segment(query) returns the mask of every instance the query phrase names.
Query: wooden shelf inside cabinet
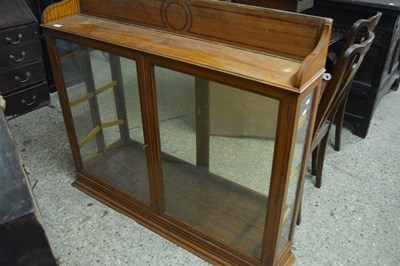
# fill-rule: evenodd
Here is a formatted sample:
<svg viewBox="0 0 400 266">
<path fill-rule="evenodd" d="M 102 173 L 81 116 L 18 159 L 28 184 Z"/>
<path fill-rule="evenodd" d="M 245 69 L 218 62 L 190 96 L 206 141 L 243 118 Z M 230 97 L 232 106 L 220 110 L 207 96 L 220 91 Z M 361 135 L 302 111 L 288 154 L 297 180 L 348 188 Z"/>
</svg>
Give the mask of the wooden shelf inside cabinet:
<svg viewBox="0 0 400 266">
<path fill-rule="evenodd" d="M 75 184 L 78 188 L 136 220 L 147 227 L 205 259 L 216 264 L 251 265 L 292 265 L 295 258 L 290 251 L 298 198 L 296 187 L 304 177 L 315 111 L 314 104 L 322 78 L 331 28 L 331 20 L 274 10 L 216 1 L 157 0 L 151 1 L 80 1 L 68 0 L 50 6 L 44 13 L 44 28 L 64 116 L 68 135 L 78 174 Z M 72 84 L 67 81 L 75 70 L 78 80 Z M 75 47 L 66 54 L 65 47 Z"/>
</svg>

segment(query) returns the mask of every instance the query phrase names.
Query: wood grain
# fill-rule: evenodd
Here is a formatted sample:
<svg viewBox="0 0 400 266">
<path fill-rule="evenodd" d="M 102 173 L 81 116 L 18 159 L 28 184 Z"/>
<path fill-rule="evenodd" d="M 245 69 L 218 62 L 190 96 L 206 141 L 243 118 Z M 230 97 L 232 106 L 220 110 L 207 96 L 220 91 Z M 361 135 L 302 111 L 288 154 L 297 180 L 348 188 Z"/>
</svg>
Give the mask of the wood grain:
<svg viewBox="0 0 400 266">
<path fill-rule="evenodd" d="M 81 2 L 81 12 L 88 15 L 164 30 L 188 36 L 220 42 L 259 51 L 267 51 L 271 53 L 284 55 L 293 58 L 303 58 L 311 52 L 315 46 L 315 38 L 319 35 L 325 19 L 314 17 L 305 17 L 283 11 L 253 7 L 224 2 L 199 0 L 137 0 L 133 3 L 128 1 L 88 0 Z"/>
<path fill-rule="evenodd" d="M 45 26 L 46 28 L 77 35 L 81 35 L 126 47 L 141 52 L 152 54 L 195 65 L 200 65 L 209 69 L 216 70 L 233 75 L 257 81 L 265 84 L 282 87 L 292 91 L 298 91 L 294 86 L 294 80 L 300 67 L 301 61 L 293 60 L 270 54 L 262 53 L 256 53 L 246 50 L 205 41 L 171 34 L 166 34 L 162 32 L 135 26 L 127 25 L 114 22 L 81 15 L 77 15 L 61 20 L 54 22 L 63 26 L 58 28 L 51 24 Z"/>
<path fill-rule="evenodd" d="M 48 9 L 44 26 L 55 71 L 69 137 L 79 176 L 77 184 L 83 190 L 115 208 L 133 217 L 146 226 L 212 262 L 239 265 L 293 265 L 294 257 L 290 250 L 292 242 L 282 243 L 285 247 L 281 253 L 277 251 L 284 219 L 291 219 L 285 203 L 291 171 L 290 167 L 294 149 L 298 118 L 299 103 L 304 95 L 319 84 L 324 67 L 332 20 L 224 2 L 201 0 L 137 0 L 133 1 L 111 0 L 67 0 Z M 199 114 L 197 130 L 203 132 L 204 137 L 197 140 L 199 146 L 204 146 L 203 150 L 199 150 L 200 166 L 194 166 L 162 153 L 158 120 L 154 66 L 160 66 L 198 77 L 197 106 L 201 112 L 208 104 L 208 80 L 214 81 L 260 95 L 271 97 L 279 101 L 274 154 L 268 197 L 253 193 L 207 171 L 207 142 L 209 113 Z M 83 167 L 59 62 L 54 39 L 63 39 L 80 45 L 114 54 L 110 58 L 113 80 L 117 81 L 114 91 L 117 99 L 117 108 L 123 111 L 117 117 L 118 122 L 112 121 L 104 126 L 126 127 L 128 122 L 125 117 L 123 88 L 118 56 L 123 56 L 136 61 L 145 144 L 138 144 L 131 150 L 129 139 L 120 135 L 124 147 L 109 151 L 99 146 L 99 157 Z M 101 124 L 96 117 L 98 110 L 93 97 L 90 111 L 97 131 L 88 136 L 101 140 Z M 95 94 L 90 64 L 86 56 L 86 68 L 89 72 L 84 74 L 88 92 Z M 298 171 L 303 175 L 305 159 Z M 310 129 L 307 138 L 308 147 L 311 142 Z M 315 107 L 311 116 L 315 118 Z"/>
<path fill-rule="evenodd" d="M 79 2 L 78 0 L 66 0 L 59 2 L 47 7 L 44 11 L 42 15 L 42 21 L 45 23 L 49 23 L 55 20 L 63 18 L 76 14 L 80 11 Z"/>
</svg>

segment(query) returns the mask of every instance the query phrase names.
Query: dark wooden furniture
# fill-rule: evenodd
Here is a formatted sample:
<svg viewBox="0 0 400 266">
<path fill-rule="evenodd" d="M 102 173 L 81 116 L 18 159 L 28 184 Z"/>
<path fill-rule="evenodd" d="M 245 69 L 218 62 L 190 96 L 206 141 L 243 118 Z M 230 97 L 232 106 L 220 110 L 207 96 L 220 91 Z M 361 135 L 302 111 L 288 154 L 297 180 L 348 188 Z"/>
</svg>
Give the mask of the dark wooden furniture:
<svg viewBox="0 0 400 266">
<path fill-rule="evenodd" d="M 42 48 L 43 54 L 43 59 L 45 67 L 46 72 L 47 80 L 49 87 L 50 92 L 55 92 L 56 90 L 55 86 L 55 82 L 52 74 L 50 62 L 48 56 L 47 48 L 45 42 L 43 33 L 41 29 L 39 27 L 39 31 Z M 24 0 L 27 4 L 31 10 L 39 24 L 41 23 L 42 15 L 42 14 L 46 7 L 54 3 L 60 2 L 62 0 Z"/>
<path fill-rule="evenodd" d="M 234 3 L 246 4 L 247 5 L 263 7 L 289 11 L 296 12 L 302 12 L 312 7 L 313 5 L 314 0 L 221 0 L 224 1 L 228 1 Z"/>
<path fill-rule="evenodd" d="M 0 265 L 57 265 L 46 236 L 42 225 L 37 207 L 31 191 L 30 184 L 26 176 L 18 155 L 1 106 L 0 107 L 0 200 Z"/>
<path fill-rule="evenodd" d="M 0 94 L 3 95 L 8 104 L 5 113 L 8 118 L 12 118 L 48 104 L 49 102 L 49 92 L 39 36 L 39 29 L 37 21 L 24 1 L 22 0 L 11 1 L 1 0 L 0 21 Z"/>
<path fill-rule="evenodd" d="M 70 144 L 79 179 L 73 184 L 85 192 L 183 247 L 213 263 L 235 265 L 292 265 L 295 259 L 291 251 L 299 195 L 310 148 L 313 124 L 331 31 L 331 20 L 280 11 L 216 1 L 164 0 L 110 1 L 87 0 L 83 1 L 68 0 L 50 6 L 44 14 L 44 29 Z M 84 78 L 82 82 L 71 85 L 65 84 L 66 63 L 71 60 Z M 69 53 L 64 53 L 64 47 L 76 47 Z"/>
<path fill-rule="evenodd" d="M 350 33 L 351 26 L 357 20 L 372 16 L 378 12 L 383 14 L 380 21 L 375 30 L 376 37 L 371 49 L 366 56 L 364 62 L 355 78 L 350 92 L 346 109 L 345 120 L 349 122 L 354 128 L 354 133 L 361 137 L 366 137 L 373 113 L 381 98 L 391 90 L 395 90 L 399 85 L 399 75 L 400 67 L 399 63 L 400 45 L 400 4 L 398 1 L 384 0 L 314 0 L 314 6 L 309 13 L 320 16 L 331 17 L 334 21 L 334 31 L 342 33 L 347 37 Z M 343 46 L 346 38 L 342 42 L 338 44 L 336 50 L 338 54 Z"/>
<path fill-rule="evenodd" d="M 381 13 L 368 20 L 357 21 L 352 29 L 352 33 L 347 44 L 347 49 L 339 56 L 338 61 L 334 67 L 331 80 L 327 84 L 322 95 L 317 112 L 316 121 L 311 149 L 313 152 L 312 166 L 312 171 L 316 176 L 316 187 L 321 188 L 322 172 L 327 142 L 331 125 L 339 109 L 344 104 L 349 91 L 350 86 L 361 64 L 375 37 L 374 33 L 371 31 L 379 20 Z M 366 27 L 368 25 L 366 38 L 361 40 L 359 45 L 355 40 Z"/>
<path fill-rule="evenodd" d="M 374 31 L 375 28 L 378 24 L 382 15 L 379 11 L 376 15 L 371 17 L 367 19 L 362 19 L 355 22 L 351 28 L 350 34 L 347 39 L 340 56 L 341 56 L 346 52 L 348 48 L 354 44 L 359 44 L 369 37 L 369 33 Z M 341 135 L 344 118 L 346 105 L 347 105 L 348 97 L 351 87 L 351 82 L 348 88 L 346 88 L 346 92 L 343 94 L 342 98 L 338 107 L 336 118 L 335 139 L 334 149 L 339 152 L 341 143 Z"/>
<path fill-rule="evenodd" d="M 343 121 L 344 109 L 346 102 L 354 77 L 363 61 L 367 52 L 370 48 L 375 37 L 373 31 L 379 21 L 382 14 L 380 13 L 366 20 L 362 19 L 355 22 L 351 29 L 351 33 L 345 44 L 344 48 L 339 57 L 337 64 L 333 65 L 332 78 L 327 84 L 323 84 L 322 96 L 317 113 L 316 124 L 314 130 L 313 139 L 311 147 L 312 153 L 312 172 L 316 177 L 315 187 L 320 188 L 322 181 L 322 174 L 326 149 L 329 133 L 333 121 L 337 116 L 335 142 L 335 150 L 340 144 L 340 131 Z M 301 221 L 301 213 L 302 207 L 300 204 L 297 223 L 299 225 Z"/>
</svg>

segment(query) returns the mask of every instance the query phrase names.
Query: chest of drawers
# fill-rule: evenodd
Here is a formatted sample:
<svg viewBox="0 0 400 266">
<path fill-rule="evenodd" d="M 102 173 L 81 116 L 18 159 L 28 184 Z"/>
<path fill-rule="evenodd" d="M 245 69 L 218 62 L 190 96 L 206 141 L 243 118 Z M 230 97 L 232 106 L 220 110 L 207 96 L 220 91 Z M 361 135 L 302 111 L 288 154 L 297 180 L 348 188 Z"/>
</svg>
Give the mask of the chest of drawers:
<svg viewBox="0 0 400 266">
<path fill-rule="evenodd" d="M 5 111 L 5 116 L 9 119 L 33 110 L 49 103 L 49 92 L 40 40 L 38 24 L 35 18 L 23 0 L 11 1 L 0 0 L 1 9 L 0 16 L 0 91 L 7 103 L 7 107 Z"/>
</svg>

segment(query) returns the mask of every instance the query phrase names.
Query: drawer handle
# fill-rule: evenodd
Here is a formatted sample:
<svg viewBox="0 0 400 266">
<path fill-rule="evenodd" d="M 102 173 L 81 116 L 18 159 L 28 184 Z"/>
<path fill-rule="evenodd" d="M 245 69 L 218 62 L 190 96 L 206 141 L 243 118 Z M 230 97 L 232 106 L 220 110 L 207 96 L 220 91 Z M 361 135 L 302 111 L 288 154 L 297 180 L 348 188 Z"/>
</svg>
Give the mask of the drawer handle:
<svg viewBox="0 0 400 266">
<path fill-rule="evenodd" d="M 18 40 L 14 41 L 9 37 L 6 37 L 5 39 L 7 43 L 8 41 L 8 43 L 13 45 L 17 44 L 21 42 L 23 38 L 23 35 L 21 34 L 18 35 Z"/>
<path fill-rule="evenodd" d="M 21 56 L 18 58 L 16 58 L 13 54 L 9 55 L 9 58 L 15 62 L 17 63 L 23 61 L 25 59 L 26 53 L 23 51 L 22 50 Z"/>
<path fill-rule="evenodd" d="M 28 81 L 29 79 L 30 81 L 31 76 L 32 76 L 30 72 L 26 72 L 26 78 L 22 80 L 19 76 L 15 76 L 14 79 L 19 82 L 22 83 L 24 83 Z"/>
<path fill-rule="evenodd" d="M 32 100 L 29 102 L 24 99 L 21 100 L 21 104 L 25 105 L 26 106 L 33 106 L 31 105 L 35 104 L 37 97 L 38 96 L 34 95 L 32 96 Z"/>
</svg>

